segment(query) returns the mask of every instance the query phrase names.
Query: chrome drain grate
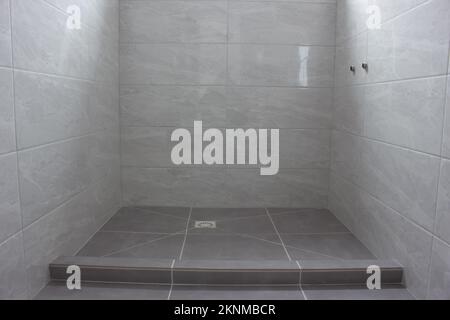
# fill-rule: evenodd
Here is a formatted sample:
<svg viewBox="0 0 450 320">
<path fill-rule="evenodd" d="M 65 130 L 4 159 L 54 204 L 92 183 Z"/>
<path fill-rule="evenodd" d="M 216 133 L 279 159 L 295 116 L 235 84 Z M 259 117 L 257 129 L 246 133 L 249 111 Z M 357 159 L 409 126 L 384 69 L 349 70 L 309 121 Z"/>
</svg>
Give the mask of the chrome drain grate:
<svg viewBox="0 0 450 320">
<path fill-rule="evenodd" d="M 216 221 L 196 221 L 195 224 L 195 228 L 200 229 L 216 229 Z"/>
</svg>

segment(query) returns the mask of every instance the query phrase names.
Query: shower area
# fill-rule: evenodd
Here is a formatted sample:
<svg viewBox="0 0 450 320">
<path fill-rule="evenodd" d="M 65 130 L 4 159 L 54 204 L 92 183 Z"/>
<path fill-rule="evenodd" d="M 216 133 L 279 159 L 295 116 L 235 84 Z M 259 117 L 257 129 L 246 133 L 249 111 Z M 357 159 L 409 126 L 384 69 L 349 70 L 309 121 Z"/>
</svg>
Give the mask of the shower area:
<svg viewBox="0 0 450 320">
<path fill-rule="evenodd" d="M 0 0 L 0 299 L 275 299 L 298 300 L 331 299 L 450 299 L 450 17 L 450 0 L 69 0 Z M 279 173 L 268 176 L 260 175 L 260 165 L 203 164 L 177 165 L 171 159 L 174 131 L 181 128 L 194 132 L 194 121 L 202 121 L 204 129 L 279 130 Z M 78 266 L 81 271 L 81 290 L 67 290 L 68 266 Z M 381 290 L 370 290 L 369 276 L 380 274 Z"/>
</svg>

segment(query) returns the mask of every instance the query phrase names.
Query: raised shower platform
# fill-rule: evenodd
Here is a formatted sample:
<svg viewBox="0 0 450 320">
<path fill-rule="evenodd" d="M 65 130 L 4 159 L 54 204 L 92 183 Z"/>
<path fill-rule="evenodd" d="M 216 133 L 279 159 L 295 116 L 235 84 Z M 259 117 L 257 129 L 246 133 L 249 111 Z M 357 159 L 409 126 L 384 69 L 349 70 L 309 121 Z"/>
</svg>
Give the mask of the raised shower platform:
<svg viewBox="0 0 450 320">
<path fill-rule="evenodd" d="M 402 285 L 403 271 L 401 266 L 391 261 L 379 261 L 354 235 L 327 210 L 307 209 L 226 209 L 142 207 L 138 208 L 123 208 L 105 224 L 79 252 L 77 256 L 59 258 L 50 265 L 51 280 L 63 280 L 67 279 L 66 268 L 70 265 L 79 265 L 82 270 L 82 282 L 92 282 L 179 285 L 252 286 L 365 285 L 368 275 L 366 271 L 368 266 L 377 264 L 381 269 L 381 280 L 384 285 Z"/>
</svg>

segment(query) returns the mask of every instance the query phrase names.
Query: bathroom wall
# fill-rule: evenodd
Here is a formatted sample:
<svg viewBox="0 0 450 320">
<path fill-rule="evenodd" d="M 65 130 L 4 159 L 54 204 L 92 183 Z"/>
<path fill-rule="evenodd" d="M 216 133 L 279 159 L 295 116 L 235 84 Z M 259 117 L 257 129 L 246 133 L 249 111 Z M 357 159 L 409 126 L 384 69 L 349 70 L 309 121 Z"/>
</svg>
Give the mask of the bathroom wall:
<svg viewBox="0 0 450 320">
<path fill-rule="evenodd" d="M 336 8 L 335 0 L 299 1 L 138 1 L 120 0 L 120 85 L 123 201 L 125 205 L 150 205 L 232 207 L 327 207 L 329 171 L 331 110 L 334 76 L 335 31 Z M 256 167 L 213 166 L 209 167 L 177 167 L 171 163 L 171 132 L 177 128 L 192 128 L 194 120 L 202 120 L 205 128 L 280 128 L 281 169 L 278 175 L 261 177 Z"/>
<path fill-rule="evenodd" d="M 449 80 L 450 2 L 446 0 L 388 0 L 339 0 L 337 6 L 336 82 L 332 142 L 332 157 L 329 208 L 380 258 L 396 259 L 405 267 L 407 288 L 418 298 L 450 298 L 450 279 L 448 271 L 450 267 L 450 130 Z M 366 24 L 368 17 L 366 10 L 368 5 L 377 5 L 381 11 L 381 29 L 369 29 Z M 364 71 L 360 65 L 364 62 L 369 63 L 369 72 Z M 356 74 L 349 72 L 349 65 L 356 65 Z"/>
<path fill-rule="evenodd" d="M 58 256 L 74 254 L 89 238 L 119 207 L 120 192 L 118 77 L 118 1 L 112 0 L 0 0 L 0 248 L 0 299 L 32 298 L 48 281 L 48 263 Z M 70 30 L 65 26 L 68 18 L 67 7 L 74 4 L 81 8 L 81 30 Z"/>
</svg>

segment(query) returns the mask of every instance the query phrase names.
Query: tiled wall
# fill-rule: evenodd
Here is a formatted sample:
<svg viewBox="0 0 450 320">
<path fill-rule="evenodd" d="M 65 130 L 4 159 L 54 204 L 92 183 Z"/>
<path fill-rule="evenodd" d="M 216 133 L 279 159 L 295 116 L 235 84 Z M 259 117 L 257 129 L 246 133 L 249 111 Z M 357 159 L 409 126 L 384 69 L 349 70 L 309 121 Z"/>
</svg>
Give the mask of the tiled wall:
<svg viewBox="0 0 450 320">
<path fill-rule="evenodd" d="M 0 299 L 32 298 L 48 281 L 48 263 L 58 256 L 74 254 L 120 205 L 120 178 L 118 105 L 118 0 L 0 0 L 0 248 Z M 66 30 L 67 6 L 77 4 L 81 9 L 81 30 Z"/>
<path fill-rule="evenodd" d="M 380 258 L 396 258 L 406 269 L 406 280 L 409 290 L 418 298 L 450 298 L 450 134 L 449 74 L 450 0 L 338 0 L 337 12 L 336 80 L 330 192 L 330 209 Z M 368 17 L 366 11 L 367 5 L 377 5 L 381 9 L 382 19 L 381 29 L 369 30 L 366 25 Z M 361 66 L 361 62 L 369 62 L 369 73 L 365 72 Z M 349 65 L 356 65 L 356 75 L 349 72 Z"/>
<path fill-rule="evenodd" d="M 154 0 L 138 1 L 120 0 L 120 81 L 122 156 L 122 183 L 124 204 L 133 205 L 165 205 L 275 207 L 325 207 L 327 203 L 331 112 L 334 74 L 336 4 L 334 0 L 299 1 L 248 1 Z M 261 177 L 258 169 L 246 167 L 175 167 L 170 160 L 171 147 L 170 136 L 173 130 L 180 127 L 192 128 L 194 120 L 203 120 L 204 127 L 225 128 L 280 128 L 281 168 L 279 175 Z"/>
</svg>

